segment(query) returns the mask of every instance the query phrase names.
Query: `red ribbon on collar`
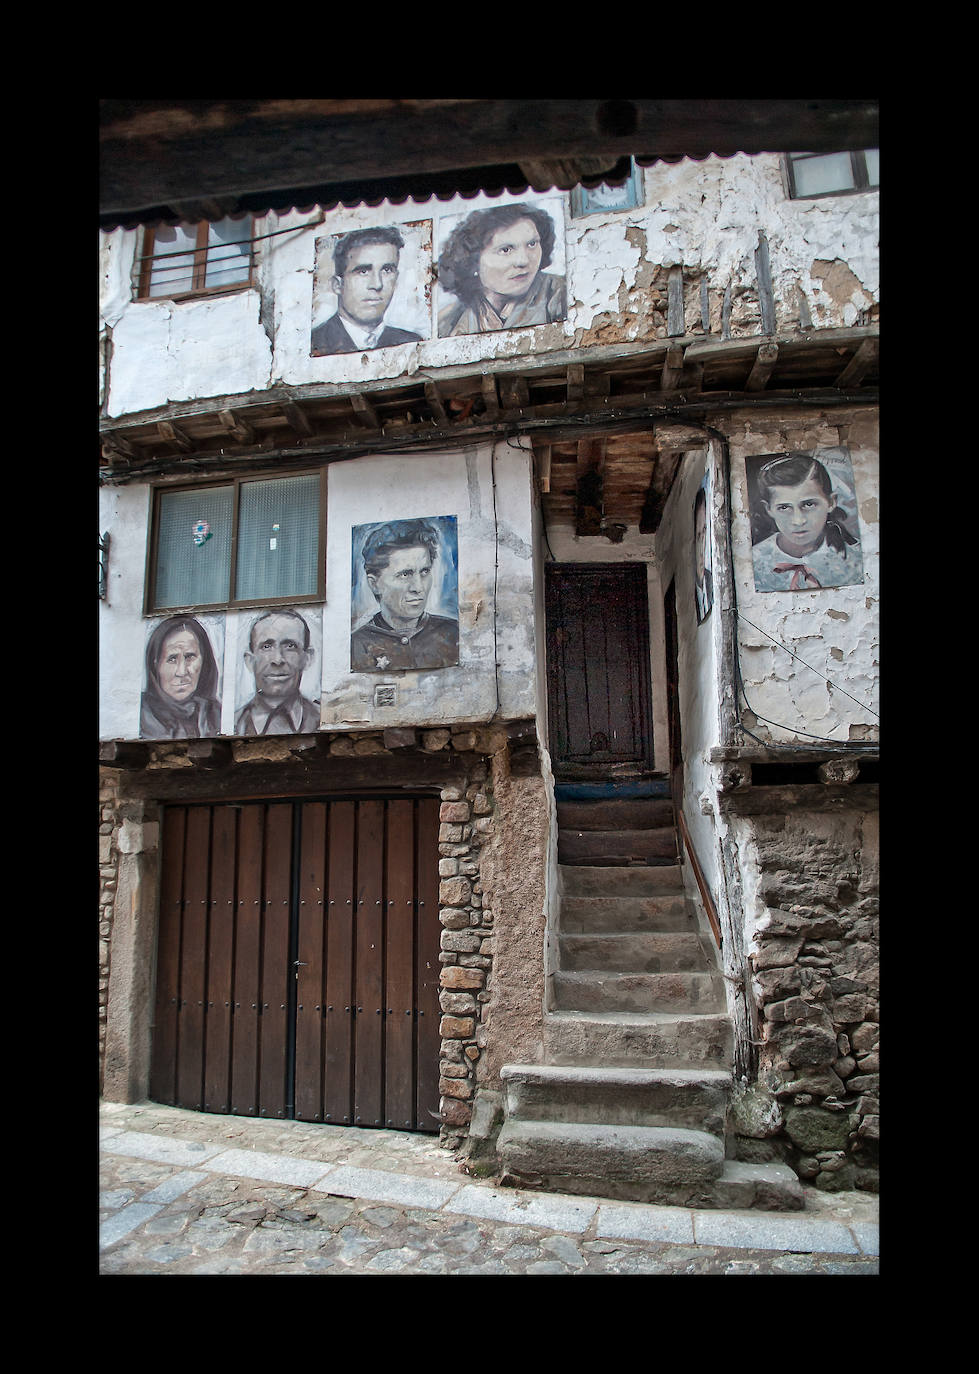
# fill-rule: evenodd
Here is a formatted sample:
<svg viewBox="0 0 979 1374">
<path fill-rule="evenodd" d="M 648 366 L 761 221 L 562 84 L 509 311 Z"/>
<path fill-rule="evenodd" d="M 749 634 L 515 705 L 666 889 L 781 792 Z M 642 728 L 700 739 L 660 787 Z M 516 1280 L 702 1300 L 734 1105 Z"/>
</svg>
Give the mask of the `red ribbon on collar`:
<svg viewBox="0 0 979 1374">
<path fill-rule="evenodd" d="M 789 588 L 790 590 L 805 589 L 800 583 L 800 573 L 804 576 L 806 584 L 814 588 L 821 588 L 821 584 L 812 570 L 803 563 L 782 563 L 773 567 L 775 573 L 792 572 L 792 577 Z"/>
</svg>

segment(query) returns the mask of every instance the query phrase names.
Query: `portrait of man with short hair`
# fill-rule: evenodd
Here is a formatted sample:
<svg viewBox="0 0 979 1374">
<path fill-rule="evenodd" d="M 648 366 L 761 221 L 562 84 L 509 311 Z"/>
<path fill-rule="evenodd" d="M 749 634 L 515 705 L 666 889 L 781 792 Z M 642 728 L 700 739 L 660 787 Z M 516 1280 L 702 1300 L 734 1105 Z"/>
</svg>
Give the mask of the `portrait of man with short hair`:
<svg viewBox="0 0 979 1374">
<path fill-rule="evenodd" d="M 458 582 L 456 516 L 442 516 L 398 520 L 355 527 L 352 540 L 352 608 L 351 671 L 382 672 L 398 669 L 436 669 L 459 663 Z"/>
<path fill-rule="evenodd" d="M 316 241 L 311 356 L 359 352 L 417 342 L 430 334 L 430 303 L 431 222 L 380 226 L 358 229 Z"/>
<path fill-rule="evenodd" d="M 283 607 L 266 610 L 251 621 L 239 679 L 239 700 L 246 698 L 236 711 L 235 734 L 248 736 L 308 733 L 319 729 L 320 705 L 302 692 L 304 673 L 313 679 L 315 691 L 315 663 L 318 657 L 307 619 L 294 608 Z"/>
</svg>

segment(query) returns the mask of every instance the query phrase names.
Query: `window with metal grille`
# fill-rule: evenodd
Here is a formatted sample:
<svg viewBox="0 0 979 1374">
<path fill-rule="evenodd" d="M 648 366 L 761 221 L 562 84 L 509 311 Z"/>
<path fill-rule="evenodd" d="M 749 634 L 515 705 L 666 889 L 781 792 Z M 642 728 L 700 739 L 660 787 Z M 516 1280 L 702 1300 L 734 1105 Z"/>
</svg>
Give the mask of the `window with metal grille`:
<svg viewBox="0 0 979 1374">
<path fill-rule="evenodd" d="M 322 600 L 325 595 L 325 468 L 318 471 L 263 478 L 238 478 L 196 487 L 160 487 L 154 491 L 147 585 L 146 612 L 219 606 L 251 606 L 284 601 L 297 602 Z"/>
<path fill-rule="evenodd" d="M 139 260 L 138 297 L 154 299 L 222 291 L 250 284 L 253 269 L 252 218 L 247 216 L 194 224 L 158 225 L 145 229 L 142 254 Z"/>
<path fill-rule="evenodd" d="M 830 153 L 786 153 L 784 161 L 790 198 L 812 198 L 850 193 L 879 188 L 879 149 Z"/>
</svg>

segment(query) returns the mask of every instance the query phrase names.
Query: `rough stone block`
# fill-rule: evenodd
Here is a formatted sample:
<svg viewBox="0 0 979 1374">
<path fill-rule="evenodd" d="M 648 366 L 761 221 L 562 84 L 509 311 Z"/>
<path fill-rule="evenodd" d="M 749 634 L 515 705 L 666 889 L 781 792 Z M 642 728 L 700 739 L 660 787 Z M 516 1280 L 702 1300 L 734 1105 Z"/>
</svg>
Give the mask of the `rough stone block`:
<svg viewBox="0 0 979 1374">
<path fill-rule="evenodd" d="M 449 1097 L 443 1097 L 440 1102 L 441 1115 L 444 1125 L 450 1127 L 463 1127 L 471 1120 L 471 1109 L 468 1103 Z"/>
<path fill-rule="evenodd" d="M 819 1151 L 844 1149 L 852 1126 L 851 1116 L 827 1112 L 818 1107 L 789 1107 L 785 1114 L 785 1131 L 795 1145 L 809 1155 L 818 1155 Z"/>
<path fill-rule="evenodd" d="M 463 1017 L 443 1016 L 440 1021 L 440 1035 L 445 1039 L 466 1039 L 473 1035 L 475 1024 L 474 1017 Z"/>
<path fill-rule="evenodd" d="M 451 907 L 461 907 L 467 905 L 472 894 L 471 884 L 466 878 L 457 877 L 441 880 L 439 887 L 439 900 L 441 905 Z"/>
<path fill-rule="evenodd" d="M 457 1099 L 469 1099 L 472 1095 L 473 1090 L 471 1082 L 467 1079 L 461 1079 L 439 1078 L 439 1092 L 444 1096 Z"/>
<path fill-rule="evenodd" d="M 441 987 L 452 989 L 466 989 L 477 990 L 483 987 L 485 979 L 484 973 L 480 969 L 467 968 L 455 965 L 443 969 L 441 976 Z"/>
<path fill-rule="evenodd" d="M 480 936 L 476 933 L 465 930 L 454 931 L 449 929 L 444 929 L 440 937 L 441 950 L 463 954 L 467 953 L 472 954 L 478 950 L 480 942 Z"/>
<path fill-rule="evenodd" d="M 831 1064 L 838 1056 L 835 1033 L 817 1025 L 807 1025 L 801 1026 L 789 1025 L 776 1032 L 772 1039 L 776 1041 L 779 1052 L 794 1066 L 819 1066 Z"/>
<path fill-rule="evenodd" d="M 449 730 L 443 729 L 423 731 L 422 742 L 422 748 L 430 753 L 442 750 L 448 746 L 451 736 Z"/>
<path fill-rule="evenodd" d="M 440 1009 L 445 1013 L 456 1016 L 463 1016 L 476 1011 L 476 1002 L 471 993 L 444 991 L 439 996 Z"/>
<path fill-rule="evenodd" d="M 463 823 L 469 821 L 470 811 L 469 803 L 465 801 L 443 801 L 440 806 L 440 821 L 448 823 Z"/>
</svg>

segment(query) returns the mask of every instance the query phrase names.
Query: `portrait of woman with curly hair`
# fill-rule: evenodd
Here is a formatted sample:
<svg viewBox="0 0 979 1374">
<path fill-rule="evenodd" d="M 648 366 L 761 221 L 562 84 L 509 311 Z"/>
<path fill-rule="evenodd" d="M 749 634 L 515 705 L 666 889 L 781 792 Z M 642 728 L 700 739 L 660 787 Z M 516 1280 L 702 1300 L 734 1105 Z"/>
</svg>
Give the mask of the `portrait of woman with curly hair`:
<svg viewBox="0 0 979 1374">
<path fill-rule="evenodd" d="M 563 320 L 568 312 L 565 277 L 545 270 L 553 261 L 558 234 L 551 213 L 528 202 L 469 212 L 450 232 L 438 261 L 438 281 L 442 300 L 448 299 L 439 311 L 438 335 L 444 337 L 539 325 Z"/>
</svg>

